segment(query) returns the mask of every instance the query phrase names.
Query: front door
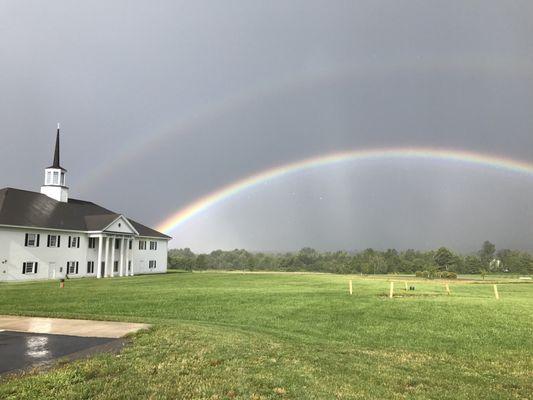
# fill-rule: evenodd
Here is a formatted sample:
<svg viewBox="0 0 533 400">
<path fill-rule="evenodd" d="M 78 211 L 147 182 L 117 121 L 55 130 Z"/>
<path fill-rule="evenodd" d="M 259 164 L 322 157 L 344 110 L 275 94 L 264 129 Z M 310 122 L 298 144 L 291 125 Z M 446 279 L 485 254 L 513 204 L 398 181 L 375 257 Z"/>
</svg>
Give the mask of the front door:
<svg viewBox="0 0 533 400">
<path fill-rule="evenodd" d="M 49 262 L 48 277 L 50 279 L 56 279 L 57 274 L 56 267 L 56 263 L 54 262 Z"/>
</svg>

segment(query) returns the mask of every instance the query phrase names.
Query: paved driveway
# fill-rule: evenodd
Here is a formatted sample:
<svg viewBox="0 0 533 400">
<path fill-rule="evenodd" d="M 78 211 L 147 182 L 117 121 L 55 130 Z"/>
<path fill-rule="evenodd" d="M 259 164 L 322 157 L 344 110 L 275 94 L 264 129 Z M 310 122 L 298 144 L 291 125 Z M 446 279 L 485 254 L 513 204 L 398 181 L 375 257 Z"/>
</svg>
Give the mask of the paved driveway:
<svg viewBox="0 0 533 400">
<path fill-rule="evenodd" d="M 105 344 L 117 340 L 109 338 L 95 338 L 60 335 L 28 333 L 24 332 L 0 331 L 0 374 L 33 366 L 45 365 L 57 358 L 81 351 L 92 347 Z"/>
<path fill-rule="evenodd" d="M 113 351 L 124 342 L 118 339 L 130 333 L 149 328 L 147 324 L 101 321 L 11 316 L 0 316 L 0 374 L 33 366 L 45 365 L 60 357 L 72 355 L 80 352 L 93 353 L 97 350 L 102 351 Z"/>
</svg>

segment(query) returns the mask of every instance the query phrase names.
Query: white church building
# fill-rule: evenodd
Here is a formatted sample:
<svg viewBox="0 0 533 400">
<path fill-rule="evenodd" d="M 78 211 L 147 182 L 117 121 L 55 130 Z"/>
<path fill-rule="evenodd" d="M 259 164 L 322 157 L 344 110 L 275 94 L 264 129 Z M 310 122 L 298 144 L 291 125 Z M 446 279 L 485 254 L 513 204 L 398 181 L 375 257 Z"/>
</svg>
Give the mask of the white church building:
<svg viewBox="0 0 533 400">
<path fill-rule="evenodd" d="M 87 277 L 103 278 L 141 274 L 164 273 L 167 269 L 168 236 L 115 212 L 106 209 L 91 202 L 69 198 L 69 191 L 66 185 L 66 170 L 60 166 L 60 132 L 58 126 L 53 165 L 45 169 L 44 184 L 41 188 L 40 193 L 12 188 L 0 189 L 0 281 L 14 281 Z"/>
</svg>

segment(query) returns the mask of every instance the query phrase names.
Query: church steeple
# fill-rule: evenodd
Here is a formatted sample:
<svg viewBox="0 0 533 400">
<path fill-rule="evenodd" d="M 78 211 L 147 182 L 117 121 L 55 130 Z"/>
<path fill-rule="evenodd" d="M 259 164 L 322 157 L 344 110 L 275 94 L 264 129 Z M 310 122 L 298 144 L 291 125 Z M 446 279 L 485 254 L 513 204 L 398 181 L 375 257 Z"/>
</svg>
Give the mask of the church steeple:
<svg viewBox="0 0 533 400">
<path fill-rule="evenodd" d="M 45 169 L 45 180 L 44 184 L 41 188 L 41 193 L 58 201 L 64 202 L 68 202 L 68 188 L 65 181 L 66 169 L 62 168 L 60 164 L 60 127 L 58 123 L 54 154 L 53 165 Z"/>
<path fill-rule="evenodd" d="M 60 165 L 60 136 L 59 138 L 60 132 L 60 127 L 58 123 L 57 131 L 55 148 L 54 157 L 53 167 L 56 168 L 61 168 Z"/>
<path fill-rule="evenodd" d="M 54 153 L 53 164 L 52 166 L 48 167 L 49 168 L 60 169 L 66 172 L 66 170 L 60 166 L 60 125 L 58 122 L 57 129 L 56 140 Z"/>
</svg>

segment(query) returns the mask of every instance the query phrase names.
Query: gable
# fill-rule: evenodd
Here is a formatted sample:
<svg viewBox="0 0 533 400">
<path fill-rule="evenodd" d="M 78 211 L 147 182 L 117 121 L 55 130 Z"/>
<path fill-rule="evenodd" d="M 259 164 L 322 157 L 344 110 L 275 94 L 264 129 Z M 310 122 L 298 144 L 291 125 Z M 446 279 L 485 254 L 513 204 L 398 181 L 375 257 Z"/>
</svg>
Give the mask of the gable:
<svg viewBox="0 0 533 400">
<path fill-rule="evenodd" d="M 130 223 L 125 217 L 121 216 L 120 216 L 116 219 L 103 230 L 105 232 L 126 233 L 127 234 L 138 234 L 131 224 Z"/>
</svg>

